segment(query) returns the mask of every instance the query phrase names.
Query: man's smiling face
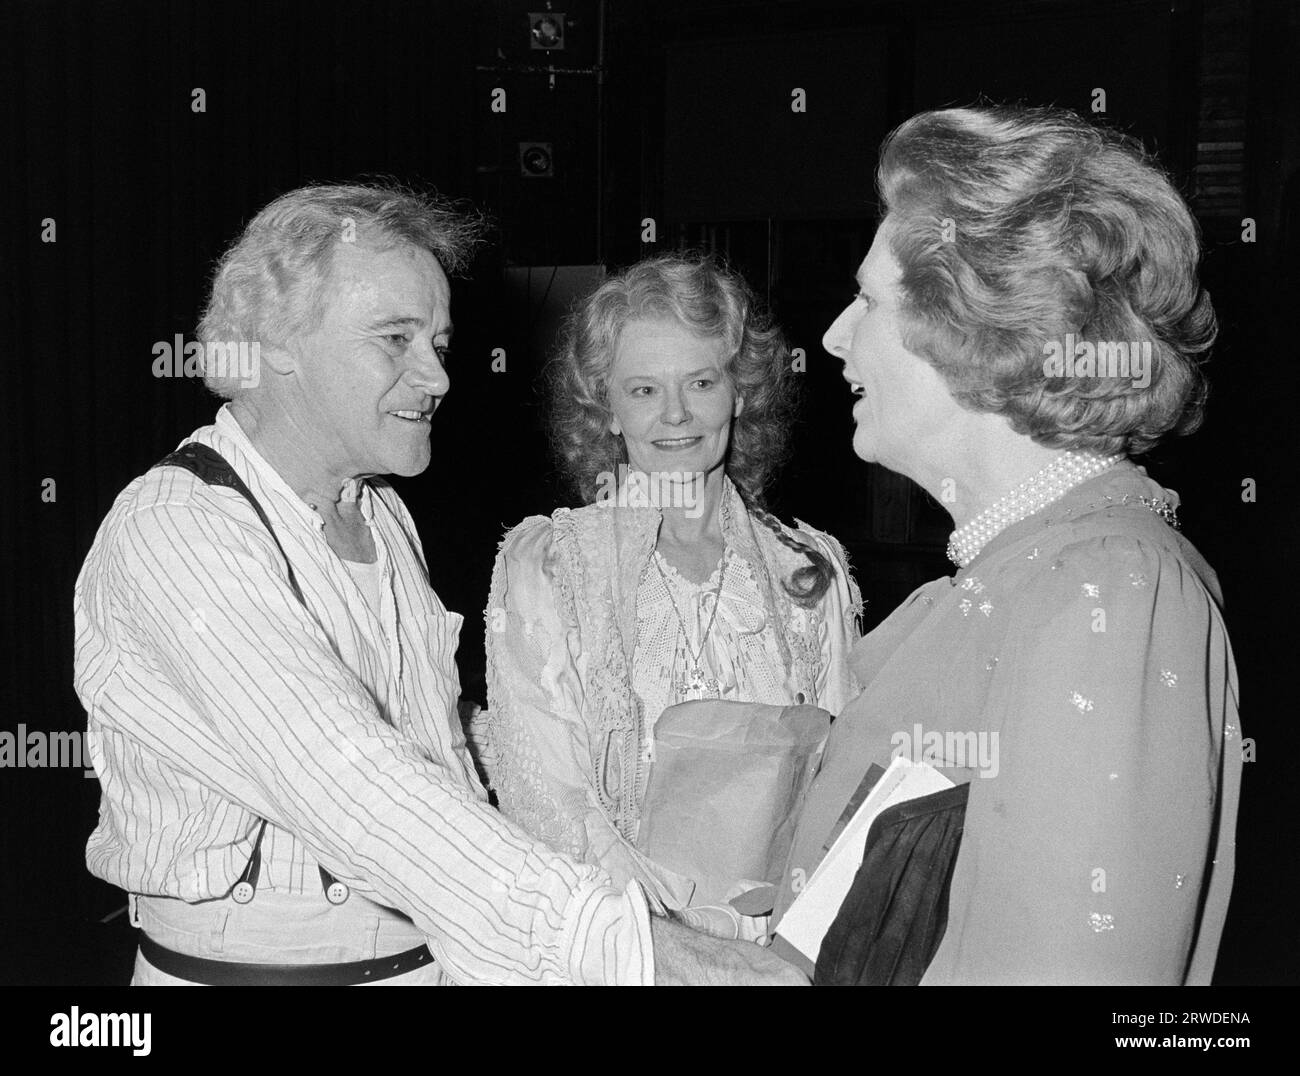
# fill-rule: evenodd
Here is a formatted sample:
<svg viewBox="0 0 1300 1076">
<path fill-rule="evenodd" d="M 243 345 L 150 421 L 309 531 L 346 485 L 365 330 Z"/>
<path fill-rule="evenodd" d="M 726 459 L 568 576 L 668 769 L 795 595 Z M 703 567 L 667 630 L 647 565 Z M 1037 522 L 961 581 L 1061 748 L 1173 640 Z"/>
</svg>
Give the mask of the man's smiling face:
<svg viewBox="0 0 1300 1076">
<path fill-rule="evenodd" d="M 430 463 L 430 417 L 450 385 L 443 363 L 451 341 L 450 288 L 445 274 L 431 253 L 403 244 L 379 250 L 354 244 L 339 244 L 322 298 L 323 314 L 315 330 L 296 336 L 287 347 L 294 359 L 294 375 L 282 403 L 305 440 L 320 453 L 320 462 L 338 475 L 391 474 L 410 476 L 423 472 Z"/>
</svg>

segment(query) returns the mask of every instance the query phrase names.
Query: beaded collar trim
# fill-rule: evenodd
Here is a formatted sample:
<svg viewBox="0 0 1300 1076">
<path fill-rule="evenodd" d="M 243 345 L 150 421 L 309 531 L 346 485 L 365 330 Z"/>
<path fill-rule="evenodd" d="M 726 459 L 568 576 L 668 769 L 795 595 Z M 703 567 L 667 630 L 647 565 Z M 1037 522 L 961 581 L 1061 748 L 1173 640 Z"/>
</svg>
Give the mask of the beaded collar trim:
<svg viewBox="0 0 1300 1076">
<path fill-rule="evenodd" d="M 993 538 L 1012 525 L 1031 516 L 1063 497 L 1070 489 L 1116 465 L 1123 458 L 1119 455 L 1105 456 L 1087 452 L 1067 451 L 951 534 L 947 549 L 948 558 L 960 568 L 965 568 Z"/>
</svg>

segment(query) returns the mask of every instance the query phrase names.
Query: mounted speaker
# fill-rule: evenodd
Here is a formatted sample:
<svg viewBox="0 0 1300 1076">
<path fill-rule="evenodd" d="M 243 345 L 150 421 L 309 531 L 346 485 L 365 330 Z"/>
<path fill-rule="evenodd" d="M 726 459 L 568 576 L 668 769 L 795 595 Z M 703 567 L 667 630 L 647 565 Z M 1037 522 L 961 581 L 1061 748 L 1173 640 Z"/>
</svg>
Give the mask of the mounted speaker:
<svg viewBox="0 0 1300 1076">
<path fill-rule="evenodd" d="M 554 160 L 552 142 L 520 142 L 519 147 L 519 160 L 521 175 L 529 179 L 548 179 L 554 177 Z"/>
<path fill-rule="evenodd" d="M 565 37 L 566 21 L 565 14 L 560 12 L 529 12 L 530 30 L 530 49 L 551 51 L 565 49 Z"/>
</svg>

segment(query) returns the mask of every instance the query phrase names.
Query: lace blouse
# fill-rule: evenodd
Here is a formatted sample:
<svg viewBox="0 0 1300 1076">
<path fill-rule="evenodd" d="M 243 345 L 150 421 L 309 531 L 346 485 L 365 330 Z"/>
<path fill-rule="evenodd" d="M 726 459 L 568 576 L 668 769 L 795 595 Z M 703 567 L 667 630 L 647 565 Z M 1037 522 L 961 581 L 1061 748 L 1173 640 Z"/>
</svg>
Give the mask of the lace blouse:
<svg viewBox="0 0 1300 1076">
<path fill-rule="evenodd" d="M 632 685 L 645 713 L 647 747 L 652 749 L 654 724 L 667 707 L 692 699 L 713 698 L 782 705 L 798 702 L 802 693 L 782 668 L 776 636 L 753 567 L 730 547 L 708 580 L 697 584 L 683 577 L 656 549 L 637 590 L 637 633 Z M 791 609 L 804 628 L 808 611 L 796 606 Z M 697 657 L 702 680 L 691 686 Z M 826 695 L 824 675 L 816 697 Z"/>
<path fill-rule="evenodd" d="M 508 534 L 498 555 L 486 617 L 489 707 L 476 738 L 486 742 L 481 758 L 504 813 L 546 841 L 625 880 L 635 878 L 664 907 L 685 908 L 694 884 L 648 861 L 635 847 L 654 725 L 666 707 L 690 697 L 713 697 L 780 704 L 807 702 L 837 713 L 857 692 L 849 661 L 860 600 L 838 542 L 803 525 L 794 537 L 819 549 L 836 569 L 832 585 L 816 607 L 806 610 L 794 604 L 779 584 L 808 561 L 751 518 L 729 481 L 721 514 L 726 570 L 698 587 L 674 572 L 654 551 L 661 517 L 656 509 L 594 506 L 526 520 Z M 695 652 L 700 654 L 702 675 L 718 681 L 717 692 L 693 693 L 678 682 L 689 677 Z"/>
</svg>

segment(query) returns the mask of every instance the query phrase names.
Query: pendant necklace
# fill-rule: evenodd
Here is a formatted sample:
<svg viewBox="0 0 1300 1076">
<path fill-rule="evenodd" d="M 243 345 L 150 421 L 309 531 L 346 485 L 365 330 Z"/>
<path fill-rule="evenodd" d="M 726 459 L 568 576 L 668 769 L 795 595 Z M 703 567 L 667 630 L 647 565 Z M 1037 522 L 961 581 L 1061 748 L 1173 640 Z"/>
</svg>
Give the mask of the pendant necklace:
<svg viewBox="0 0 1300 1076">
<path fill-rule="evenodd" d="M 690 659 L 689 678 L 676 681 L 674 685 L 676 692 L 687 699 L 721 697 L 719 679 L 705 676 L 702 667 L 702 654 L 715 621 L 726 576 L 728 558 L 724 549 L 721 574 L 714 596 L 713 610 L 707 625 L 701 637 L 699 647 L 693 652 L 690 643 L 690 637 L 667 577 L 660 562 L 661 554 L 656 550 L 653 559 L 679 624 L 685 648 Z"/>
</svg>

